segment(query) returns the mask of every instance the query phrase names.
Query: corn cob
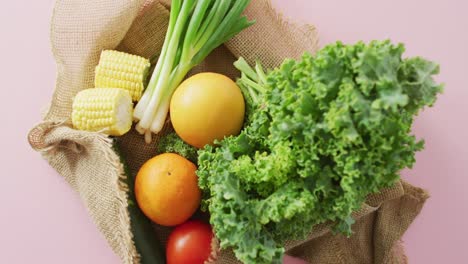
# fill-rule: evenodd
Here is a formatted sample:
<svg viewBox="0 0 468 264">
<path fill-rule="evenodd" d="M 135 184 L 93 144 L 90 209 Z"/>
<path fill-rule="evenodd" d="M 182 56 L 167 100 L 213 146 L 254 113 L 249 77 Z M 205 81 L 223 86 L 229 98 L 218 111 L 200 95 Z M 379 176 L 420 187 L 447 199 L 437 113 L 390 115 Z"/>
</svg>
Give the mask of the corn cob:
<svg viewBox="0 0 468 264">
<path fill-rule="evenodd" d="M 78 93 L 74 99 L 72 109 L 72 121 L 73 125 L 76 129 L 90 131 L 99 131 L 108 134 L 108 135 L 119 136 L 124 134 L 130 130 L 132 123 L 133 106 L 130 94 L 125 90 L 117 88 L 97 88 L 93 89 L 87 89 Z"/>
<path fill-rule="evenodd" d="M 132 97 L 132 101 L 139 101 L 142 95 L 144 88 L 146 79 L 151 65 L 149 60 L 142 57 L 113 50 L 106 50 L 102 51 L 99 63 L 95 70 L 95 88 L 121 88 L 127 90 Z"/>
</svg>

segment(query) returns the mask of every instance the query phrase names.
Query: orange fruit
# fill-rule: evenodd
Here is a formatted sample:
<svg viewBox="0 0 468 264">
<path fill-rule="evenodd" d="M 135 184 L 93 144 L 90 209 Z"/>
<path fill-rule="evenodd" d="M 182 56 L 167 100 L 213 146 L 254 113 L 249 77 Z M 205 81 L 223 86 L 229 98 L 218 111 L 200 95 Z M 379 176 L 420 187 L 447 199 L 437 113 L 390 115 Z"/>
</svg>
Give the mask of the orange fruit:
<svg viewBox="0 0 468 264">
<path fill-rule="evenodd" d="M 149 160 L 141 167 L 136 177 L 135 188 L 136 200 L 143 213 L 155 223 L 165 226 L 173 226 L 181 224 L 190 218 L 199 207 L 201 198 L 201 191 L 198 186 L 198 178 L 196 175 L 196 166 L 190 161 L 179 155 L 171 153 L 165 153 L 157 156 Z"/>
<path fill-rule="evenodd" d="M 195 75 L 184 81 L 177 89 L 171 98 L 170 109 L 171 120 L 176 133 L 186 142 L 194 147 L 201 148 L 208 144 L 213 144 L 215 140 L 221 140 L 225 137 L 239 134 L 243 125 L 245 113 L 245 105 L 244 98 L 240 89 L 234 81 L 223 75 L 209 72 Z"/>
</svg>

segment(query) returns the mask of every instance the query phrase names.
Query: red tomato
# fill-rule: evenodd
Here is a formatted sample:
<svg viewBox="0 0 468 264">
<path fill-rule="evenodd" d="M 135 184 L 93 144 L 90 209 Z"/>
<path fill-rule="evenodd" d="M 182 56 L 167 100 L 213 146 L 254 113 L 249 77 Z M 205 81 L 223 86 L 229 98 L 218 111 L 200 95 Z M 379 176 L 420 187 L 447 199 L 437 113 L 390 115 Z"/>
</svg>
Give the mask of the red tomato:
<svg viewBox="0 0 468 264">
<path fill-rule="evenodd" d="M 169 236 L 166 249 L 167 264 L 202 264 L 209 259 L 213 251 L 217 250 L 212 248 L 212 240 L 214 239 L 214 235 L 210 226 L 209 225 L 199 221 L 189 221 L 175 228 L 173 232 Z"/>
</svg>

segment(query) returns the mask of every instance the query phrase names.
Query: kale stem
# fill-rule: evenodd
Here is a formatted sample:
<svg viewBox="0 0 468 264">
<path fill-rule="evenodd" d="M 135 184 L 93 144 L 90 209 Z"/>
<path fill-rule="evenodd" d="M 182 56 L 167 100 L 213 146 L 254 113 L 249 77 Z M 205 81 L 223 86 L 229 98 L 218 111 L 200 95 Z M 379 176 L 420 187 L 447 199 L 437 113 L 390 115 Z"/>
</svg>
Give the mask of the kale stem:
<svg viewBox="0 0 468 264">
<path fill-rule="evenodd" d="M 242 74 L 243 73 L 249 78 L 254 81 L 256 81 L 258 80 L 258 76 L 257 74 L 243 57 L 240 57 L 234 64 L 235 68 L 239 70 Z"/>
</svg>

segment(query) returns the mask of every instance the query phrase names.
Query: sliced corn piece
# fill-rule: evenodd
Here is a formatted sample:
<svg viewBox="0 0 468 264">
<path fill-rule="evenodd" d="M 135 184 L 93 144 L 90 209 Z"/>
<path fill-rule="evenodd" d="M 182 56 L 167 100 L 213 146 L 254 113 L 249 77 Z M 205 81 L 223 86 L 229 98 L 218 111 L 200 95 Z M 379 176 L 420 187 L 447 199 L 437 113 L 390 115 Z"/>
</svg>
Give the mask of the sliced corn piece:
<svg viewBox="0 0 468 264">
<path fill-rule="evenodd" d="M 79 130 L 102 132 L 114 136 L 120 136 L 126 133 L 130 130 L 132 124 L 133 106 L 132 99 L 127 90 L 116 88 L 95 88 L 93 89 L 87 89 L 78 93 L 74 99 L 72 109 L 72 122 L 74 127 Z"/>
<path fill-rule="evenodd" d="M 99 63 L 95 70 L 95 88 L 119 88 L 127 90 L 130 94 L 133 101 L 139 101 L 143 93 L 146 80 L 151 65 L 149 60 L 139 56 L 113 50 L 106 50 L 102 51 Z"/>
</svg>

